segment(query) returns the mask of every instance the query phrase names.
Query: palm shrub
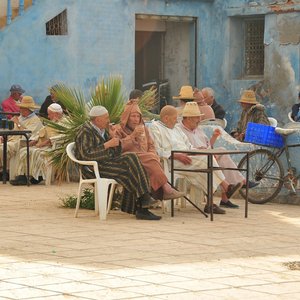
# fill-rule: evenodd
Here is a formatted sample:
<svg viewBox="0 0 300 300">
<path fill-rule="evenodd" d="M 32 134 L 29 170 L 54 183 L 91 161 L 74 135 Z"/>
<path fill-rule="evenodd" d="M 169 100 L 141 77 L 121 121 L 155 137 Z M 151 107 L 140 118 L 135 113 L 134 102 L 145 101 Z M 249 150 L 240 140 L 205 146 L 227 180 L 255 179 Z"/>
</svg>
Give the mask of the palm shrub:
<svg viewBox="0 0 300 300">
<path fill-rule="evenodd" d="M 45 123 L 56 130 L 61 137 L 55 150 L 49 152 L 51 162 L 56 172 L 56 179 L 60 182 L 65 179 L 67 175 L 67 171 L 70 167 L 71 162 L 68 157 L 65 150 L 67 145 L 75 140 L 75 137 L 79 129 L 88 119 L 88 112 L 93 106 L 102 105 L 108 110 L 110 117 L 111 123 L 118 123 L 120 119 L 120 116 L 124 108 L 126 99 L 122 85 L 122 81 L 121 76 L 109 76 L 111 77 L 101 79 L 97 84 L 90 92 L 87 100 L 84 94 L 80 89 L 69 87 L 65 83 L 60 83 L 55 86 L 55 91 L 57 99 L 64 105 L 68 113 L 60 123 L 55 123 L 45 119 Z M 150 89 L 144 93 L 144 96 L 140 99 L 139 103 L 142 113 L 149 113 L 149 111 L 157 102 L 155 89 Z"/>
</svg>

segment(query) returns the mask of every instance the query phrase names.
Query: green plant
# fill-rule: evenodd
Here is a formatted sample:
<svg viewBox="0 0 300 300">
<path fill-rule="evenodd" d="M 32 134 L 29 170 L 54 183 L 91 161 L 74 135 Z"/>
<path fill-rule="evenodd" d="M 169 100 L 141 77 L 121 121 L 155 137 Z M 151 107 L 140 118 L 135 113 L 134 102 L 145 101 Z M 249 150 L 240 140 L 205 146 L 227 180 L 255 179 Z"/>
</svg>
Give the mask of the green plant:
<svg viewBox="0 0 300 300">
<path fill-rule="evenodd" d="M 61 83 L 57 84 L 54 91 L 58 100 L 64 105 L 68 113 L 61 122 L 57 123 L 45 119 L 46 124 L 55 129 L 61 137 L 56 149 L 49 152 L 50 159 L 53 166 L 56 171 L 56 179 L 60 182 L 66 178 L 68 169 L 70 168 L 70 161 L 65 151 L 67 144 L 74 141 L 79 128 L 88 120 L 88 112 L 93 106 L 102 105 L 106 107 L 110 115 L 111 122 L 118 122 L 125 103 L 125 97 L 122 88 L 122 81 L 120 76 L 112 76 L 106 79 L 102 79 L 91 92 L 89 97 L 90 101 L 86 101 L 83 92 L 79 89 L 69 87 L 65 84 Z"/>
<path fill-rule="evenodd" d="M 92 189 L 84 189 L 83 192 L 80 203 L 80 208 L 83 208 L 93 210 L 94 208 L 94 193 Z M 77 199 L 77 197 L 73 195 L 69 195 L 64 198 L 61 198 L 62 204 L 63 207 L 74 208 L 76 207 Z"/>
<path fill-rule="evenodd" d="M 94 210 L 94 191 L 91 189 L 86 188 L 83 191 L 80 203 L 80 208 Z M 73 195 L 69 195 L 64 198 L 60 198 L 63 207 L 71 208 L 75 208 L 76 206 L 77 200 L 77 196 Z M 116 189 L 113 197 L 111 210 L 112 209 L 116 210 L 120 208 L 122 199 L 122 191 L 118 189 Z"/>
<path fill-rule="evenodd" d="M 120 119 L 120 116 L 124 109 L 126 97 L 124 95 L 121 76 L 110 76 L 109 78 L 101 79 L 91 91 L 87 101 L 83 93 L 80 89 L 68 87 L 65 83 L 56 83 L 54 91 L 58 100 L 64 105 L 68 113 L 61 122 L 57 123 L 45 119 L 45 123 L 56 130 L 61 137 L 55 150 L 50 151 L 49 154 L 51 162 L 56 172 L 56 179 L 60 182 L 65 180 L 71 163 L 65 151 L 67 144 L 74 141 L 79 128 L 88 120 L 88 112 L 93 106 L 102 105 L 108 110 L 110 117 L 111 123 L 118 123 Z M 145 113 L 155 105 L 156 97 L 156 90 L 151 89 L 143 95 L 139 102 L 142 112 Z"/>
</svg>

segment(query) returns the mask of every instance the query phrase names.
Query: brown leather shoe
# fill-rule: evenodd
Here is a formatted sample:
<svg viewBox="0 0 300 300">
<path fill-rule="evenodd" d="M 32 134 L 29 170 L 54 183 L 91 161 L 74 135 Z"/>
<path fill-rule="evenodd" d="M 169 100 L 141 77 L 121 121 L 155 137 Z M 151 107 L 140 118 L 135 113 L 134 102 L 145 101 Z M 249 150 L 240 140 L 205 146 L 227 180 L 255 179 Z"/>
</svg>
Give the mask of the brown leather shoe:
<svg viewBox="0 0 300 300">
<path fill-rule="evenodd" d="M 215 204 L 213 204 L 213 214 L 226 214 L 226 211 L 221 208 Z M 209 206 L 206 203 L 204 210 L 204 212 L 209 214 L 210 212 Z"/>
</svg>

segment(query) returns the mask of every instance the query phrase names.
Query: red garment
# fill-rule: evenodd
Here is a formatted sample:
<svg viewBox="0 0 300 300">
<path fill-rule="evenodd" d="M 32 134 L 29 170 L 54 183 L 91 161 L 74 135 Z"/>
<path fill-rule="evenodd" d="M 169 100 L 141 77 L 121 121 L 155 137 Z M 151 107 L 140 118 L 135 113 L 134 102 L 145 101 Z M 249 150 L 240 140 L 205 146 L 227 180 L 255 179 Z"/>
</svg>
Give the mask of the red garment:
<svg viewBox="0 0 300 300">
<path fill-rule="evenodd" d="M 131 135 L 133 130 L 126 126 L 131 112 L 138 112 L 141 116 L 141 112 L 136 101 L 132 100 L 126 104 L 124 111 L 121 116 L 121 123 L 115 126 L 115 135 L 121 139 L 122 148 L 122 152 L 126 153 L 131 152 L 136 153 L 140 160 L 148 175 L 150 180 L 150 184 L 153 190 L 156 191 L 166 183 L 167 183 L 167 178 L 161 166 L 159 157 L 156 152 L 154 144 L 147 127 L 145 127 L 145 137 L 141 138 L 133 138 Z M 144 123 L 141 117 L 141 121 L 140 125 Z"/>
<path fill-rule="evenodd" d="M 9 98 L 5 99 L 2 103 L 2 108 L 3 112 L 20 112 L 20 108 L 15 104 L 19 103 L 16 101 L 10 96 Z M 10 119 L 12 118 L 12 115 L 7 115 L 7 118 Z"/>
</svg>

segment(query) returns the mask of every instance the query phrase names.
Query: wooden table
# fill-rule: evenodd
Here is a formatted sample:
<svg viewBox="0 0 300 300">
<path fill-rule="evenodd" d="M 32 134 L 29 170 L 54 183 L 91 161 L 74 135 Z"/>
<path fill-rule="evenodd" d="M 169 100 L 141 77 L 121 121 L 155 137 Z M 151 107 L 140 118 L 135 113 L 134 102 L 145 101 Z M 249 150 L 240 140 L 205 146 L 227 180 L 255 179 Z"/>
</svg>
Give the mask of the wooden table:
<svg viewBox="0 0 300 300">
<path fill-rule="evenodd" d="M 248 216 L 248 205 L 249 171 L 249 154 L 250 150 L 232 150 L 210 149 L 201 149 L 197 150 L 184 151 L 176 150 L 171 151 L 171 182 L 173 185 L 174 177 L 174 172 L 179 171 L 191 172 L 198 173 L 208 173 L 207 180 L 207 199 L 210 210 L 211 221 L 213 221 L 213 172 L 217 170 L 235 170 L 242 171 L 246 172 L 246 188 L 245 211 L 245 218 L 249 217 Z M 174 153 L 185 153 L 189 155 L 205 155 L 207 158 L 207 169 L 194 169 L 174 168 Z M 216 155 L 236 155 L 239 154 L 245 154 L 247 158 L 246 169 L 239 168 L 235 168 L 213 167 L 213 157 Z M 171 215 L 174 216 L 174 203 L 172 200 L 171 205 Z"/>
<path fill-rule="evenodd" d="M 30 185 L 29 178 L 29 139 L 31 132 L 30 130 L 14 130 L 4 129 L 0 129 L 0 136 L 3 136 L 3 184 L 6 184 L 7 166 L 7 146 L 8 136 L 12 136 L 16 135 L 23 136 L 26 138 L 27 158 L 27 186 L 29 186 Z"/>
</svg>

